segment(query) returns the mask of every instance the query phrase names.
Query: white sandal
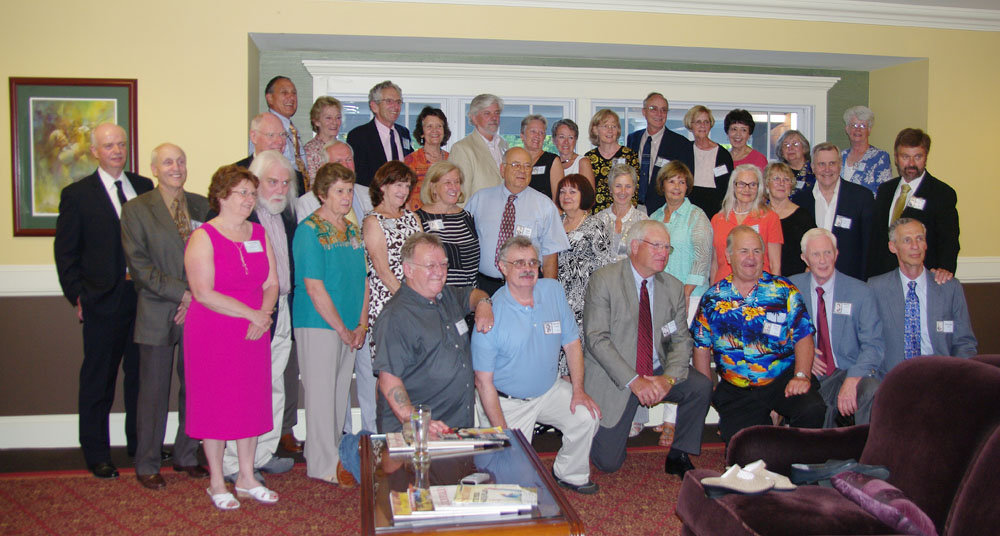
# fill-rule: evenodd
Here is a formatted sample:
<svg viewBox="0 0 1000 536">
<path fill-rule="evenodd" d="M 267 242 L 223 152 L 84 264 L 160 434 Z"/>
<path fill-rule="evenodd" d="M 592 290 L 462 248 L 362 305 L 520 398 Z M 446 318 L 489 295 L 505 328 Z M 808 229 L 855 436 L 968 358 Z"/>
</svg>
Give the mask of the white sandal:
<svg viewBox="0 0 1000 536">
<path fill-rule="evenodd" d="M 240 507 L 239 501 L 229 491 L 218 494 L 212 494 L 211 488 L 206 488 L 206 492 L 210 497 L 215 507 L 221 510 L 234 510 Z"/>
<path fill-rule="evenodd" d="M 250 489 L 245 489 L 238 487 L 235 488 L 238 496 L 243 497 L 250 497 L 264 504 L 274 504 L 279 500 L 279 495 L 275 492 L 261 485 L 260 485 Z"/>
</svg>

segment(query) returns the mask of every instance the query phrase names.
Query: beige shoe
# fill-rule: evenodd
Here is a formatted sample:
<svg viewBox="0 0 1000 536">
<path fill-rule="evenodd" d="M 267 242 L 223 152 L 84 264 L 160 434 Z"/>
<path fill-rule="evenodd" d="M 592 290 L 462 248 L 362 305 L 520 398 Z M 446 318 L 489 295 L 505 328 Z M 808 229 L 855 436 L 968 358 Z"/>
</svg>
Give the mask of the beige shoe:
<svg viewBox="0 0 1000 536">
<path fill-rule="evenodd" d="M 757 474 L 765 478 L 773 481 L 774 485 L 773 489 L 776 491 L 791 491 L 798 487 L 790 481 L 789 478 L 783 475 L 766 470 L 766 463 L 762 460 L 758 460 L 744 467 L 744 470 Z"/>
<path fill-rule="evenodd" d="M 740 468 L 739 464 L 735 464 L 719 477 L 708 477 L 701 479 L 701 483 L 705 489 L 708 497 L 713 498 L 732 493 L 751 495 L 763 493 L 772 489 L 775 485 L 774 480 L 768 479 L 761 475 Z"/>
</svg>

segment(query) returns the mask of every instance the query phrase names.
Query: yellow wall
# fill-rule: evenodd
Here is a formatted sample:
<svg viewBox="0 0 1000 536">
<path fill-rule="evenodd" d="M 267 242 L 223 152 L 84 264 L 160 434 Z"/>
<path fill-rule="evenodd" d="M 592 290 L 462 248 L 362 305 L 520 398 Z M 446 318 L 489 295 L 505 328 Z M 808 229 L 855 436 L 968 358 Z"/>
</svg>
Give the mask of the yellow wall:
<svg viewBox="0 0 1000 536">
<path fill-rule="evenodd" d="M 248 33 L 341 34 L 599 42 L 646 45 L 720 48 L 745 47 L 765 50 L 864 54 L 926 58 L 922 63 L 872 72 L 870 90 L 878 117 L 874 140 L 884 147 L 901 127 L 925 124 L 934 140 L 928 169 L 957 188 L 962 216 L 962 256 L 1000 256 L 995 219 L 988 216 L 993 207 L 997 181 L 994 125 L 1000 124 L 1000 108 L 993 106 L 996 87 L 1000 86 L 1000 32 L 978 32 L 711 17 L 438 5 L 400 5 L 309 0 L 262 1 L 258 0 L 176 0 L 172 2 L 40 0 L 7 4 L 0 28 L 1 76 L 103 77 L 138 78 L 139 170 L 148 175 L 150 148 L 168 139 L 188 151 L 191 190 L 205 191 L 211 172 L 220 164 L 234 161 L 245 153 L 248 110 L 257 93 L 248 87 Z M 12 238 L 11 191 L 0 187 L 0 264 L 51 264 L 51 238 Z M 0 169 L 11 170 L 9 129 L 0 127 Z M 556 19 L 560 22 L 541 31 L 531 21 Z M 9 125 L 9 107 L 0 105 L 0 125 Z"/>
</svg>

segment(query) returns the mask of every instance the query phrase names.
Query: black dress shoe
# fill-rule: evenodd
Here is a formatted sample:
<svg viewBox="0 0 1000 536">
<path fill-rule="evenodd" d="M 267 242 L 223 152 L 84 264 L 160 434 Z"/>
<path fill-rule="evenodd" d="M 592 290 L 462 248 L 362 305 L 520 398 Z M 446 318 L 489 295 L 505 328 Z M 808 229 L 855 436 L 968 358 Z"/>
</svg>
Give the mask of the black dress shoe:
<svg viewBox="0 0 1000 536">
<path fill-rule="evenodd" d="M 173 467 L 174 472 L 184 472 L 191 478 L 205 478 L 209 476 L 209 472 L 203 467 L 199 465 L 185 466 L 175 465 Z"/>
<path fill-rule="evenodd" d="M 172 458 L 172 452 L 168 450 L 164 449 L 165 450 L 161 450 L 161 462 L 166 461 Z"/>
<path fill-rule="evenodd" d="M 687 453 L 680 452 L 680 455 L 672 459 L 669 455 L 666 459 L 664 469 L 665 473 L 675 475 L 683 479 L 684 475 L 687 471 L 695 469 L 695 467 L 688 457 Z"/>
<path fill-rule="evenodd" d="M 136 474 L 137 479 L 146 489 L 157 490 L 166 487 L 166 482 L 158 472 L 150 475 L 142 475 Z"/>
<path fill-rule="evenodd" d="M 114 479 L 119 477 L 119 473 L 114 465 L 109 462 L 100 462 L 90 467 L 91 472 L 93 473 L 95 477 L 103 479 Z"/>
</svg>

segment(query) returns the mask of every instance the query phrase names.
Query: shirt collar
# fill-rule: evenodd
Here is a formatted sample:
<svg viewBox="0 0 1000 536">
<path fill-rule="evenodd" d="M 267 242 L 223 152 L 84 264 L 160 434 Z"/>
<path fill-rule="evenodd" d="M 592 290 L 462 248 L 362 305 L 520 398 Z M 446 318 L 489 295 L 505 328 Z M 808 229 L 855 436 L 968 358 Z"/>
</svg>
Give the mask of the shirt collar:
<svg viewBox="0 0 1000 536">
<path fill-rule="evenodd" d="M 106 171 L 102 168 L 98 166 L 98 173 L 100 178 L 102 182 L 108 190 L 115 188 L 114 183 L 120 179 L 124 181 L 126 177 L 124 170 L 121 173 L 119 177 L 113 177 Z"/>
<path fill-rule="evenodd" d="M 835 286 L 836 272 L 835 270 L 828 281 L 820 286 L 814 276 L 810 277 L 812 285 L 812 290 L 814 293 L 816 288 L 823 288 L 824 292 L 824 296 L 832 296 Z"/>
<path fill-rule="evenodd" d="M 644 279 L 636 270 L 630 259 L 629 260 L 629 266 L 631 270 L 634 280 L 637 289 L 641 287 L 641 282 L 645 280 L 647 283 L 647 289 L 651 289 L 655 275 L 655 274 L 650 276 Z"/>
<path fill-rule="evenodd" d="M 290 124 L 292 123 L 290 119 L 286 117 L 274 110 L 269 108 L 269 112 L 278 118 L 281 122 L 284 130 L 288 130 Z"/>
<path fill-rule="evenodd" d="M 921 274 L 916 278 L 911 280 L 905 275 L 901 269 L 899 270 L 899 274 L 901 282 L 902 283 L 904 292 L 906 292 L 908 288 L 908 283 L 911 281 L 916 281 L 918 291 L 926 286 L 927 273 L 928 271 L 925 267 L 921 269 Z"/>
</svg>

